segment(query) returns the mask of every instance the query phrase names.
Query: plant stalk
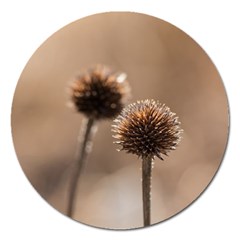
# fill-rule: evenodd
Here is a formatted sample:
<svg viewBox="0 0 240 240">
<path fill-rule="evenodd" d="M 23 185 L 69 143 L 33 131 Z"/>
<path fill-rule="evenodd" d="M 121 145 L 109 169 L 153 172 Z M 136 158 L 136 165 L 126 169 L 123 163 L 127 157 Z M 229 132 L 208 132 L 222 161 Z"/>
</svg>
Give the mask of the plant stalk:
<svg viewBox="0 0 240 240">
<path fill-rule="evenodd" d="M 75 206 L 77 189 L 80 175 L 81 175 L 84 169 L 86 164 L 87 156 L 90 152 L 91 148 L 92 139 L 94 131 L 93 132 L 94 126 L 94 118 L 89 118 L 83 120 L 81 128 L 79 133 L 78 140 L 78 148 L 76 154 L 76 159 L 73 165 L 73 171 L 71 176 L 69 190 L 69 194 L 67 210 L 67 216 L 72 217 L 73 217 L 74 208 Z"/>
<path fill-rule="evenodd" d="M 152 164 L 153 160 L 152 157 L 146 157 L 142 159 L 142 190 L 143 208 L 143 217 L 144 227 L 147 226 L 149 226 L 151 223 L 151 187 L 152 169 Z"/>
</svg>

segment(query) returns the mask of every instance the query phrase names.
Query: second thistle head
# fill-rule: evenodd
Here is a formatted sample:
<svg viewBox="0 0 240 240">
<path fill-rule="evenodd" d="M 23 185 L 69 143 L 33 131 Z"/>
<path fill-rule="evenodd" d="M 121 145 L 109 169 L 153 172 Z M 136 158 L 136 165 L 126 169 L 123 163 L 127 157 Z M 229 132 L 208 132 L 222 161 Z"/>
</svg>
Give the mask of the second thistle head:
<svg viewBox="0 0 240 240">
<path fill-rule="evenodd" d="M 175 149 L 179 142 L 181 137 L 180 136 L 182 130 L 180 127 L 180 123 L 176 115 L 170 111 L 169 107 L 153 100 L 145 100 L 143 101 L 139 101 L 130 105 L 123 109 L 121 113 L 114 121 L 113 130 L 116 134 L 113 137 L 117 139 L 116 143 L 121 145 L 122 149 L 120 149 L 137 155 L 142 158 L 153 158 L 156 156 L 162 159 L 161 154 L 167 155 L 168 151 Z"/>
<path fill-rule="evenodd" d="M 85 73 L 76 78 L 71 85 L 71 99 L 76 108 L 78 112 L 82 113 L 88 117 L 99 119 L 103 119 L 112 118 L 119 114 L 129 97 L 130 93 L 130 89 L 128 84 L 126 80 L 126 74 L 124 73 L 113 72 L 109 67 L 102 65 L 97 65 L 96 67 L 92 68 Z"/>
</svg>

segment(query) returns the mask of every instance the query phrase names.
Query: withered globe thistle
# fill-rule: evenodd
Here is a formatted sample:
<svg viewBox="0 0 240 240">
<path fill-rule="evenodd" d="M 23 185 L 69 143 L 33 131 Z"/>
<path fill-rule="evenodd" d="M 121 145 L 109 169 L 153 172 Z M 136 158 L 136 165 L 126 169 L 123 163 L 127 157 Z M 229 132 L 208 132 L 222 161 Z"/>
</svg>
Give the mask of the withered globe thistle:
<svg viewBox="0 0 240 240">
<path fill-rule="evenodd" d="M 119 114 L 129 97 L 129 86 L 126 80 L 126 74 L 124 73 L 114 72 L 104 65 L 98 65 L 95 67 L 90 69 L 90 70 L 76 78 L 72 83 L 70 87 L 70 95 L 72 103 L 78 112 L 85 115 L 84 121 L 82 121 L 81 132 L 80 130 L 78 139 L 79 143 L 79 148 L 77 151 L 76 158 L 73 164 L 70 182 L 68 192 L 68 202 L 66 212 L 69 217 L 73 216 L 76 199 L 77 186 L 79 181 L 79 178 L 83 171 L 86 164 L 88 154 L 90 153 L 91 148 L 88 147 L 93 143 L 93 138 L 96 128 L 96 121 L 100 119 L 105 119 L 112 118 Z"/>
<path fill-rule="evenodd" d="M 126 80 L 126 74 L 124 73 L 114 72 L 106 66 L 102 65 L 98 65 L 85 73 L 76 78 L 73 82 L 71 86 L 71 98 L 78 112 L 85 114 L 87 117 L 97 119 L 103 119 L 112 118 L 119 114 L 129 97 L 130 88 Z"/>
<path fill-rule="evenodd" d="M 152 169 L 154 157 L 157 157 L 163 160 L 161 155 L 163 154 L 167 155 L 168 151 L 175 149 L 180 140 L 180 134 L 182 131 L 180 127 L 180 123 L 177 116 L 169 110 L 171 109 L 165 105 L 153 100 L 146 100 L 142 101 L 139 101 L 126 107 L 114 121 L 113 130 L 116 134 L 113 136 L 117 139 L 116 143 L 122 145 L 120 150 L 124 150 L 128 153 L 132 153 L 138 155 L 142 160 L 142 190 L 143 212 L 143 222 L 144 226 L 149 226 L 151 223 L 151 189 Z"/>
<path fill-rule="evenodd" d="M 120 144 L 122 148 L 119 150 L 125 150 L 126 152 L 135 154 L 142 158 L 148 158 L 152 159 L 156 156 L 163 160 L 161 154 L 167 155 L 168 151 L 175 149 L 178 144 L 180 140 L 180 134 L 182 131 L 180 127 L 180 123 L 177 116 L 173 113 L 170 110 L 166 105 L 153 100 L 145 100 L 143 101 L 139 101 L 130 105 L 123 109 L 120 115 L 114 120 L 113 130 L 116 134 L 112 136 L 118 140 L 114 143 Z"/>
</svg>

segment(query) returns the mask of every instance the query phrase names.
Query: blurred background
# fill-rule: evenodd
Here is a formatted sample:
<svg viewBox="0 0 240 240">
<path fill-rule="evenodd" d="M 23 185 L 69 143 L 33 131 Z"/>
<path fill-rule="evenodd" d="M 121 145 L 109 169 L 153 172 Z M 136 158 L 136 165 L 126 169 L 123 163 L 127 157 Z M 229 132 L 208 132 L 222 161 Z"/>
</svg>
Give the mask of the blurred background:
<svg viewBox="0 0 240 240">
<path fill-rule="evenodd" d="M 158 100 L 167 105 L 178 115 L 184 130 L 183 138 L 178 148 L 165 157 L 165 161 L 155 160 L 152 182 L 152 223 L 160 222 L 176 214 L 195 200 L 207 186 L 218 169 L 223 157 L 228 137 L 228 105 L 225 90 L 218 72 L 206 53 L 185 33 L 168 23 L 153 17 L 141 14 L 123 12 L 98 14 L 77 21 L 63 28 L 54 34 L 37 49 L 24 69 L 17 85 L 12 108 L 12 129 L 14 144 L 19 161 L 28 179 L 40 195 L 56 209 L 65 214 L 67 203 L 67 193 L 70 174 L 69 166 L 74 159 L 77 143 L 77 138 L 83 116 L 66 106 L 69 99 L 67 88 L 71 80 L 84 69 L 99 63 L 108 65 L 116 70 L 126 72 L 132 89 L 131 102 L 148 98 Z M 79 183 L 74 219 L 93 226 L 116 229 L 124 229 L 142 227 L 141 162 L 136 156 L 116 151 L 117 146 L 112 143 L 111 121 L 100 121 L 86 169 Z"/>
</svg>

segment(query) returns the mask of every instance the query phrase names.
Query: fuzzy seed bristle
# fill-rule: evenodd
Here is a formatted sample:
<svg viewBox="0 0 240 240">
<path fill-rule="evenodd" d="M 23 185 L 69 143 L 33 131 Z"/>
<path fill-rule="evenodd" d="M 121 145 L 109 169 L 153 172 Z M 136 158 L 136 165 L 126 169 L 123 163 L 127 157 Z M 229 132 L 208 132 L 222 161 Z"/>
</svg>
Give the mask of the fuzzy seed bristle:
<svg viewBox="0 0 240 240">
<path fill-rule="evenodd" d="M 157 157 L 163 160 L 161 154 L 167 155 L 169 151 L 175 149 L 179 142 L 181 138 L 182 129 L 180 127 L 180 123 L 177 116 L 173 113 L 170 110 L 166 105 L 153 100 L 143 100 L 129 105 L 125 108 L 123 110 L 120 114 L 114 121 L 113 129 L 111 130 L 116 133 L 113 137 L 118 140 L 114 143 L 121 145 L 121 150 L 125 150 L 126 152 L 135 154 L 142 158 L 147 157 L 153 158 Z"/>
<path fill-rule="evenodd" d="M 126 74 L 124 73 L 113 72 L 111 69 L 106 66 L 102 65 L 98 65 L 91 69 L 74 80 L 70 88 L 71 92 L 71 99 L 74 104 L 77 111 L 82 113 L 89 117 L 100 119 L 113 118 L 118 115 L 129 98 L 130 94 L 130 89 L 127 81 L 126 80 Z"/>
</svg>

